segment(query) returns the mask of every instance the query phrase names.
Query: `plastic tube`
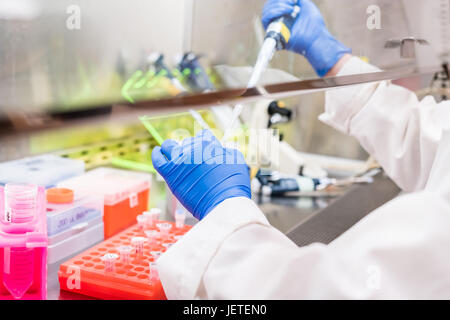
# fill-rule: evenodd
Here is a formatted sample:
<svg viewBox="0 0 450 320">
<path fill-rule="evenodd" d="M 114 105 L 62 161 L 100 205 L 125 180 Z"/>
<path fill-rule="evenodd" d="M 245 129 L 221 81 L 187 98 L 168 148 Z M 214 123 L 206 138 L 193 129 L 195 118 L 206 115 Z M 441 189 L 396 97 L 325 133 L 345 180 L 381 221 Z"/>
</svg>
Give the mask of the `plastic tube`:
<svg viewBox="0 0 450 320">
<path fill-rule="evenodd" d="M 133 246 L 138 257 L 142 257 L 143 255 L 144 249 L 144 245 L 147 240 L 146 238 L 142 237 L 135 237 L 131 239 L 131 242 Z"/>
<path fill-rule="evenodd" d="M 24 223 L 33 221 L 34 218 L 37 211 L 37 195 L 38 189 L 36 185 L 26 184 L 7 184 L 5 188 L 5 215 L 4 219 L 6 222 L 17 223 Z"/>
<path fill-rule="evenodd" d="M 15 299 L 20 299 L 26 293 L 33 283 L 34 275 L 34 249 L 23 247 L 6 247 L 2 258 L 4 259 L 3 278 L 3 282 L 5 286 Z M 7 184 L 5 188 L 5 212 L 4 221 L 13 225 L 18 224 L 22 225 L 33 221 L 37 212 L 38 186 L 29 184 Z M 29 232 L 34 230 L 28 230 L 22 232 Z"/>
<path fill-rule="evenodd" d="M 142 215 L 138 215 L 136 218 L 137 220 L 138 226 L 141 230 L 145 228 L 147 220 L 148 220 L 148 217 L 143 214 Z"/>
<path fill-rule="evenodd" d="M 146 226 L 147 228 L 151 228 L 154 227 L 155 223 L 155 222 L 159 220 L 161 214 L 161 210 L 158 208 L 153 208 L 149 211 L 147 211 L 142 214 L 147 218 Z"/>
<path fill-rule="evenodd" d="M 114 272 L 115 270 L 115 264 L 116 260 L 120 257 L 116 254 L 112 253 L 106 253 L 102 258 L 105 264 L 105 271 L 108 272 Z"/>
<path fill-rule="evenodd" d="M 150 261 L 149 264 L 149 278 L 150 282 L 152 282 L 158 280 L 159 277 L 158 272 L 157 263 L 153 261 Z"/>
<path fill-rule="evenodd" d="M 160 223 L 158 224 L 157 225 L 158 229 L 159 229 L 162 236 L 167 236 L 172 228 L 172 224 L 168 223 Z"/>
<path fill-rule="evenodd" d="M 148 240 L 149 244 L 155 244 L 157 241 L 158 235 L 159 237 L 159 232 L 156 230 L 145 230 L 144 232 Z"/>
<path fill-rule="evenodd" d="M 127 265 L 130 264 L 131 259 L 130 258 L 133 248 L 130 246 L 119 246 L 117 249 L 120 255 L 120 260 L 123 264 Z"/>
<path fill-rule="evenodd" d="M 185 223 L 186 218 L 186 214 L 185 214 L 184 210 L 177 210 L 175 213 L 175 224 L 176 228 L 183 228 Z"/>
</svg>

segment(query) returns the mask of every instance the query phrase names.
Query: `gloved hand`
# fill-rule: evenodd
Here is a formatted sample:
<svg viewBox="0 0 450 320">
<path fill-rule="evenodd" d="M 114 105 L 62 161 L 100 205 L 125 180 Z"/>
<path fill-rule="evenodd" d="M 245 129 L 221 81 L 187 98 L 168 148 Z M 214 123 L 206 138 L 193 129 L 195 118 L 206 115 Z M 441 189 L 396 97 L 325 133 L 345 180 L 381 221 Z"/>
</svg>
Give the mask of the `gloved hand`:
<svg viewBox="0 0 450 320">
<path fill-rule="evenodd" d="M 155 147 L 152 152 L 153 166 L 165 180 L 173 193 L 186 209 L 190 211 L 199 221 L 221 202 L 229 198 L 238 197 L 244 197 L 251 198 L 250 180 L 248 168 L 242 153 L 234 149 L 225 149 L 209 130 L 203 130 L 196 137 L 183 140 L 181 145 L 173 140 L 167 140 L 159 147 Z"/>
<path fill-rule="evenodd" d="M 324 20 L 320 12 L 313 2 L 309 0 L 268 0 L 264 7 L 262 17 L 262 22 L 265 29 L 274 20 L 288 14 L 291 14 L 296 4 L 299 4 L 301 10 L 291 30 L 291 37 L 286 46 L 286 49 L 305 56 L 320 77 L 324 76 L 339 60 L 345 53 L 350 53 L 351 50 L 338 41 L 330 34 L 325 25 Z"/>
</svg>

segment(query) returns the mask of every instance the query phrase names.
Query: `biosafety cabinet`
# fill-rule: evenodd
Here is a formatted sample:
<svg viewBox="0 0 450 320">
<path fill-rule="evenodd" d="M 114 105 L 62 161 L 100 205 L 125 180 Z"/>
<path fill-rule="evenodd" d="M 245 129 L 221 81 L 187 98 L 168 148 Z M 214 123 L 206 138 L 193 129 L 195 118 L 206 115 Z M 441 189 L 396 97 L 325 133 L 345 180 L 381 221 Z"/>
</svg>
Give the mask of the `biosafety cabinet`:
<svg viewBox="0 0 450 320">
<path fill-rule="evenodd" d="M 134 226 L 145 211 L 159 208 L 162 220 L 173 222 L 177 213 L 186 213 L 186 224 L 194 225 L 196 221 L 173 196 L 153 167 L 151 160 L 151 150 L 168 138 L 180 141 L 207 127 L 221 140 L 231 120 L 234 106 L 239 103 L 244 107 L 230 141 L 246 155 L 252 179 L 252 198 L 260 207 L 270 222 L 300 246 L 315 242 L 329 243 L 371 211 L 396 196 L 399 190 L 355 140 L 324 125 L 316 118 L 324 111 L 324 92 L 338 88 L 388 80 L 417 92 L 418 96 L 433 95 L 437 101 L 448 98 L 448 65 L 450 42 L 450 0 L 314 1 L 322 12 L 330 32 L 352 49 L 354 55 L 380 68 L 381 72 L 319 78 L 303 57 L 284 51 L 277 52 L 256 86 L 246 88 L 266 32 L 260 22 L 264 0 L 122 0 L 117 1 L 61 0 L 2 0 L 0 6 L 0 184 L 34 184 L 39 186 L 40 203 L 45 203 L 46 220 L 39 220 L 39 245 L 49 266 L 47 298 L 60 299 L 57 271 L 61 263 L 75 260 L 93 270 L 105 261 L 94 255 L 129 231 L 134 235 L 140 232 Z M 309 193 L 274 195 L 281 182 L 300 177 L 340 182 L 343 187 L 316 191 L 311 180 Z M 86 249 L 90 258 L 99 260 L 87 262 L 75 258 Z M 356 177 L 366 179 L 364 183 L 345 183 Z M 260 133 L 255 141 L 254 132 Z"/>
</svg>

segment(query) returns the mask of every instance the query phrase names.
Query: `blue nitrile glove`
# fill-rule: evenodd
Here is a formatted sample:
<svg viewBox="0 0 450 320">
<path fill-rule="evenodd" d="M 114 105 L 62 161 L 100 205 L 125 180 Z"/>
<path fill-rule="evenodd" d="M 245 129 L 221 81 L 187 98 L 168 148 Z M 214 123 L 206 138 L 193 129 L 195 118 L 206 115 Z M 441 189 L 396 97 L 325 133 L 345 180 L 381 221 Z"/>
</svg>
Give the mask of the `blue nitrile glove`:
<svg viewBox="0 0 450 320">
<path fill-rule="evenodd" d="M 265 29 L 274 20 L 288 14 L 291 14 L 296 4 L 300 6 L 301 10 L 291 30 L 291 37 L 286 46 L 286 49 L 305 56 L 319 76 L 322 77 L 334 66 L 345 53 L 349 53 L 352 51 L 334 38 L 326 28 L 323 17 L 314 3 L 309 0 L 268 0 L 264 7 L 262 17 L 262 22 Z"/>
<path fill-rule="evenodd" d="M 201 220 L 214 208 L 224 200 L 235 197 L 244 197 L 251 198 L 251 193 L 249 172 L 242 153 L 234 149 L 228 149 L 223 147 L 210 131 L 204 129 L 196 137 L 183 140 L 181 145 L 173 140 L 167 140 L 159 147 L 155 147 L 152 152 L 153 166 L 165 180 L 173 193 L 186 209 L 190 211 L 197 219 Z"/>
</svg>

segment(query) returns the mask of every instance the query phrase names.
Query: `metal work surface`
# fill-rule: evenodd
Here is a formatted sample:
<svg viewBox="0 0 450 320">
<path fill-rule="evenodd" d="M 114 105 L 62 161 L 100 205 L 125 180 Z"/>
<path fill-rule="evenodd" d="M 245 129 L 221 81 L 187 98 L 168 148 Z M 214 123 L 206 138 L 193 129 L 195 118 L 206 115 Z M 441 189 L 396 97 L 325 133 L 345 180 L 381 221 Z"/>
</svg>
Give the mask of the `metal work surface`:
<svg viewBox="0 0 450 320">
<path fill-rule="evenodd" d="M 286 232 L 287 236 L 299 246 L 304 246 L 316 242 L 327 244 L 335 239 L 371 212 L 398 195 L 400 190 L 392 180 L 380 173 L 374 180 L 373 184 L 363 185 L 356 185 L 351 188 L 341 197 L 335 200 L 332 204 L 310 216 L 307 220 L 300 222 L 293 228 Z"/>
</svg>

